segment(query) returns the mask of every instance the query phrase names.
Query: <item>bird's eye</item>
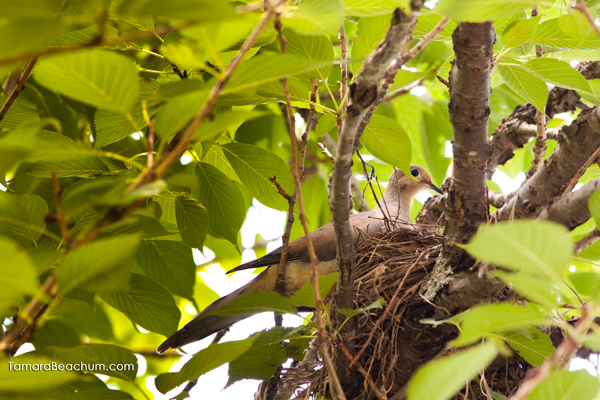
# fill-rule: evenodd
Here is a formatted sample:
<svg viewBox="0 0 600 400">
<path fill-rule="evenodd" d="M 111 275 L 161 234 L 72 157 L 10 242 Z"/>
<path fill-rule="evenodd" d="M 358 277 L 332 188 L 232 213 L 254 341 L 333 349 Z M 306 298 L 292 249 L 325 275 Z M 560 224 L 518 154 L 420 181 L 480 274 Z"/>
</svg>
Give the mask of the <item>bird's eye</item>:
<svg viewBox="0 0 600 400">
<path fill-rule="evenodd" d="M 420 177 L 420 170 L 419 172 L 418 168 L 412 168 L 410 172 L 413 177 L 418 178 Z"/>
</svg>

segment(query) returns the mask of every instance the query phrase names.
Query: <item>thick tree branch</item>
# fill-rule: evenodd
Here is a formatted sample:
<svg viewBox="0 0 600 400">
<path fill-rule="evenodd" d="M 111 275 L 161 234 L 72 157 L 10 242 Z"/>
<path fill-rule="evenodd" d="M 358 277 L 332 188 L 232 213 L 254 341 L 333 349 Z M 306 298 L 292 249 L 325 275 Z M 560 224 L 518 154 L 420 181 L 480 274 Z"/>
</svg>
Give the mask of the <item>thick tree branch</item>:
<svg viewBox="0 0 600 400">
<path fill-rule="evenodd" d="M 583 111 L 571 125 L 563 128 L 558 142 L 559 144 L 552 155 L 541 165 L 538 171 L 519 188 L 502 208 L 494 212 L 493 217 L 498 220 L 507 220 L 515 218 L 527 218 L 536 217 L 551 200 L 565 193 L 565 190 L 569 188 L 573 180 L 578 178 L 585 170 L 583 166 L 588 165 L 597 159 L 600 148 L 600 106 L 587 111 Z"/>
<path fill-rule="evenodd" d="M 505 119 L 502 123 L 494 132 L 490 140 L 490 158 L 488 164 L 488 178 L 491 178 L 498 165 L 502 165 L 512 158 L 515 150 L 521 147 L 528 142 L 530 138 L 536 136 L 536 130 L 531 130 L 531 126 L 536 125 L 535 118 L 536 109 L 530 104 L 525 104 L 517 107 L 509 117 Z M 556 114 L 568 111 L 573 111 L 579 106 L 581 106 L 580 97 L 575 91 L 561 88 L 557 86 L 550 91 L 545 111 L 550 119 Z M 586 79 L 596 79 L 600 78 L 600 61 L 593 62 L 581 62 L 577 68 Z M 546 131 L 547 138 L 552 139 L 552 135 L 555 131 Z"/>
<path fill-rule="evenodd" d="M 495 34 L 492 23 L 460 23 L 452 36 L 456 56 L 449 76 L 450 88 L 450 98 L 449 111 L 454 133 L 453 150 L 453 175 L 448 192 L 445 211 L 446 221 L 445 235 L 446 239 L 439 264 L 456 265 L 468 255 L 453 244 L 466 243 L 476 231 L 480 223 L 486 221 L 488 212 L 487 199 L 486 169 L 489 152 L 487 127 L 489 115 L 490 75 Z"/>
<path fill-rule="evenodd" d="M 600 189 L 600 178 L 596 178 L 577 190 L 569 193 L 556 199 L 538 215 L 538 219 L 550 220 L 561 224 L 570 229 L 573 229 L 585 222 L 591 217 L 588 205 L 589 199 L 593 193 Z"/>
<path fill-rule="evenodd" d="M 352 158 L 355 147 L 355 138 L 363 113 L 377 97 L 379 83 L 394 57 L 398 54 L 411 27 L 416 19 L 416 13 L 422 8 L 423 0 L 411 0 L 412 13 L 408 16 L 400 10 L 396 9 L 389 29 L 384 39 L 373 53 L 366 59 L 362 69 L 349 89 L 347 105 L 338 139 L 338 148 L 334 170 L 330 179 L 329 200 L 336 240 L 339 275 L 336 292 L 336 310 L 354 308 L 354 295 L 355 251 L 352 231 L 349 221 L 349 205 Z M 345 390 L 351 393 L 356 381 L 352 379 L 349 367 L 349 360 L 338 347 L 336 367 Z M 351 340 L 354 334 L 354 324 L 352 319 L 344 323 L 346 315 L 336 312 L 336 326 L 343 327 L 338 333 L 351 353 L 354 351 Z"/>
<path fill-rule="evenodd" d="M 396 58 L 396 62 L 387 69 L 382 83 L 376 98 L 368 108 L 363 116 L 357 132 L 357 136 L 355 140 L 355 151 L 358 147 L 359 141 L 375 110 L 382 101 L 388 101 L 387 98 L 390 97 L 390 101 L 395 98 L 397 93 L 387 96 L 390 86 L 394 83 L 395 77 L 401 67 L 411 60 L 427 46 L 436 35 L 442 31 L 450 18 L 444 17 L 440 21 L 430 32 L 423 36 L 419 42 L 408 51 L 404 47 L 402 52 Z M 404 46 L 407 48 L 410 42 L 408 35 Z M 410 32 L 412 33 L 413 25 Z"/>
</svg>

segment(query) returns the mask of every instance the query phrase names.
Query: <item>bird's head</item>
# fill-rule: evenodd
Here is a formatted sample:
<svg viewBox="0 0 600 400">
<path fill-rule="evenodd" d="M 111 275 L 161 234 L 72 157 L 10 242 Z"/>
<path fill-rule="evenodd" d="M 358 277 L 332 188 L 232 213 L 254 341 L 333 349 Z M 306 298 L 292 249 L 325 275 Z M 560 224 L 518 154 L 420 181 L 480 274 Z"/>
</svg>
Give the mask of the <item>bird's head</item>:
<svg viewBox="0 0 600 400">
<path fill-rule="evenodd" d="M 409 169 L 410 175 L 407 175 L 399 169 L 395 169 L 390 179 L 388 186 L 388 192 L 391 188 L 392 191 L 399 190 L 397 191 L 411 198 L 418 193 L 424 190 L 433 190 L 438 193 L 443 194 L 443 191 L 432 182 L 431 176 L 427 170 L 421 166 L 416 164 L 411 164 Z"/>
</svg>

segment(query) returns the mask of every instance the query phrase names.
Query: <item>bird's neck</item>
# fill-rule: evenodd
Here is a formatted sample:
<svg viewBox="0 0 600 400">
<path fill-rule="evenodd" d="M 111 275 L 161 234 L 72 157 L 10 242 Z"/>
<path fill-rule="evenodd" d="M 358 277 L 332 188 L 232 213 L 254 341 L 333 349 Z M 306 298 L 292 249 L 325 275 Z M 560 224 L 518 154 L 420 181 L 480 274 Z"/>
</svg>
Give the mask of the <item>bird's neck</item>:
<svg viewBox="0 0 600 400">
<path fill-rule="evenodd" d="M 410 212 L 413 195 L 406 190 L 406 188 L 393 186 L 388 188 L 384 194 L 383 198 L 380 202 L 381 211 L 387 216 L 393 220 L 395 219 L 404 222 L 411 223 L 410 218 L 411 214 Z"/>
</svg>

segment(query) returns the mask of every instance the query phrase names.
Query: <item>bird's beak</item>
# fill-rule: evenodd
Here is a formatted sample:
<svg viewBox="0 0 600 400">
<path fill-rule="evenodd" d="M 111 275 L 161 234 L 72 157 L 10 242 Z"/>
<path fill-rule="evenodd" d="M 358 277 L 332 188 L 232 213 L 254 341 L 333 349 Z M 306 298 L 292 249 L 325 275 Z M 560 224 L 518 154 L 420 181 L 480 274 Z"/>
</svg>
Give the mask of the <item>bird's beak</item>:
<svg viewBox="0 0 600 400">
<path fill-rule="evenodd" d="M 429 181 L 423 180 L 422 182 L 429 186 L 430 188 L 438 193 L 443 195 L 444 193 L 441 189 L 431 182 Z"/>
</svg>

